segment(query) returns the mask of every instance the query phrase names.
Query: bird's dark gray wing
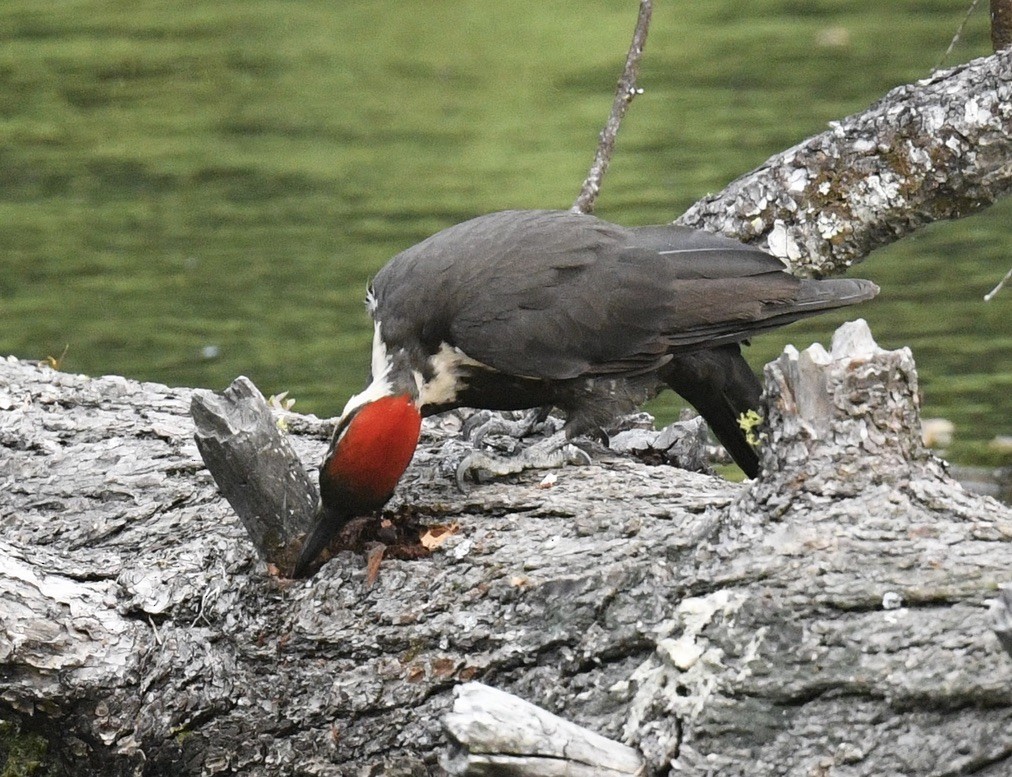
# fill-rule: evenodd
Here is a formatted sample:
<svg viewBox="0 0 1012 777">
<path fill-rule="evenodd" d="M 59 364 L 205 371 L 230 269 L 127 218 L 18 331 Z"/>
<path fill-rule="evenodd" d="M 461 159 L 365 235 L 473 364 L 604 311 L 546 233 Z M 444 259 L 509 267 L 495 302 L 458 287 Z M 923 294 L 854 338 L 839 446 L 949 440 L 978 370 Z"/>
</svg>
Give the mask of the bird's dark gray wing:
<svg viewBox="0 0 1012 777">
<path fill-rule="evenodd" d="M 447 229 L 393 258 L 374 279 L 375 314 L 389 343 L 421 341 L 433 349 L 442 341 L 451 343 L 472 358 L 509 374 L 550 379 L 645 371 L 663 364 L 671 355 L 744 339 L 753 333 L 841 303 L 833 292 L 821 295 L 803 293 L 807 283 L 785 273 L 781 262 L 762 251 L 716 235 L 670 226 L 626 229 L 592 217 L 559 211 L 514 211 L 490 214 Z M 858 287 L 849 291 L 871 296 Z"/>
</svg>

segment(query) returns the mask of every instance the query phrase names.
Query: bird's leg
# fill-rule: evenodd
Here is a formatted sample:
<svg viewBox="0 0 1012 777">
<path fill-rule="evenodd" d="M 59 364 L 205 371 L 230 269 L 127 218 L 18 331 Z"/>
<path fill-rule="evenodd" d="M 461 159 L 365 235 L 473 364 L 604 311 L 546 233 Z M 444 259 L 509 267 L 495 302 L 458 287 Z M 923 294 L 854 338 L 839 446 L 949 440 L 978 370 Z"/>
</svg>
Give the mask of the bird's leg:
<svg viewBox="0 0 1012 777">
<path fill-rule="evenodd" d="M 461 429 L 461 433 L 464 438 L 470 439 L 475 446 L 480 445 L 485 436 L 489 434 L 497 434 L 507 436 L 518 440 L 531 435 L 538 426 L 547 420 L 551 411 L 551 405 L 531 410 L 526 413 L 523 418 L 517 420 L 509 418 L 504 414 L 490 411 L 479 411 L 474 413 L 464 423 Z"/>
<path fill-rule="evenodd" d="M 519 473 L 528 469 L 548 469 L 561 467 L 566 464 L 591 464 L 590 455 L 570 442 L 565 431 L 559 431 L 546 439 L 530 446 L 511 456 L 500 456 L 480 450 L 474 450 L 461 461 L 456 470 L 456 481 L 459 489 L 465 494 L 468 490 L 465 479 L 469 473 L 476 478 L 479 473 L 487 473 L 492 476 L 502 476 Z"/>
</svg>

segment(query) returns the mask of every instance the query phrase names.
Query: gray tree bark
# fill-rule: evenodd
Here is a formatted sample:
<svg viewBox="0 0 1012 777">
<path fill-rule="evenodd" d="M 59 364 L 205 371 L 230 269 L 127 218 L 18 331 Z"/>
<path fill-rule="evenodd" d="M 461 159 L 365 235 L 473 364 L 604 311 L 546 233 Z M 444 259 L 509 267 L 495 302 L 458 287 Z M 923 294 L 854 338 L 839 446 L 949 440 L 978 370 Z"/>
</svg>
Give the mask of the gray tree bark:
<svg viewBox="0 0 1012 777">
<path fill-rule="evenodd" d="M 773 157 L 720 192 L 698 201 L 676 223 L 723 233 L 747 243 L 758 243 L 783 259 L 799 274 L 819 276 L 837 275 L 872 252 L 936 220 L 961 218 L 988 207 L 1012 188 L 1012 48 L 994 54 L 933 75 L 914 84 L 897 87 L 865 111 L 833 123 L 827 131 Z"/>
<path fill-rule="evenodd" d="M 108 378 L 88 379 L 10 360 L 0 364 L 4 497 L 0 584 L 3 717 L 45 737 L 53 756 L 79 774 L 296 774 L 429 773 L 469 762 L 450 747 L 441 722 L 458 683 L 481 679 L 639 751 L 648 770 L 700 774 L 924 774 L 1001 773 L 1012 761 L 1012 664 L 989 627 L 988 602 L 1007 575 L 1012 512 L 1000 503 L 963 492 L 917 441 L 916 376 L 909 352 L 884 352 L 853 336 L 835 345 L 831 359 L 818 349 L 785 355 L 766 370 L 771 412 L 761 478 L 748 486 L 611 456 L 561 471 L 549 489 L 537 474 L 456 494 L 451 466 L 461 444 L 451 429 L 427 425 L 422 445 L 388 516 L 462 527 L 427 559 L 383 562 L 371 586 L 362 556 L 343 552 L 308 583 L 272 577 L 204 469 L 190 437 L 189 391 Z M 289 441 L 306 461 L 320 458 L 327 424 L 288 415 Z"/>
<path fill-rule="evenodd" d="M 373 582 L 361 554 L 340 553 L 312 581 L 295 583 L 272 576 L 208 474 L 192 441 L 191 392 L 112 377 L 93 379 L 7 359 L 0 368 L 0 718 L 45 741 L 53 767 L 75 774 L 423 774 L 454 768 L 474 753 L 452 750 L 443 724 L 458 684 L 478 679 L 638 751 L 649 771 L 731 775 L 1006 774 L 1012 762 L 1012 664 L 989 626 L 989 602 L 1008 578 L 1012 517 L 1007 506 L 963 492 L 917 442 L 916 375 L 908 353 L 883 353 L 853 331 L 827 356 L 817 351 L 785 356 L 766 371 L 770 404 L 761 478 L 747 485 L 603 454 L 591 466 L 563 468 L 552 486 L 532 474 L 456 494 L 451 466 L 461 451 L 451 418 L 428 426 L 414 461 L 386 515 L 392 521 L 460 526 L 432 555 L 412 560 L 383 559 Z M 818 257 L 808 270 L 829 273 L 930 218 L 960 215 L 1008 190 L 1011 57 L 1006 51 L 890 94 L 870 114 L 913 117 L 920 94 L 949 96 L 943 120 L 904 124 L 925 134 L 910 146 L 871 117 L 866 124 L 885 134 L 862 153 L 864 161 L 897 159 L 896 149 L 931 148 L 939 133 L 962 151 L 932 157 L 931 172 L 916 188 L 937 205 L 874 196 L 838 213 L 845 232 L 827 232 L 805 207 L 788 208 L 799 192 L 775 161 L 729 188 L 723 208 L 704 203 L 685 218 L 695 224 L 733 233 L 760 191 L 770 194 L 770 234 L 790 257 L 792 244 Z M 830 132 L 807 155 L 802 146 L 789 152 L 799 180 L 814 181 L 830 163 L 841 166 L 829 189 L 840 202 L 857 202 L 870 185 L 851 155 L 853 135 Z M 307 464 L 320 460 L 329 426 L 317 419 L 286 414 L 287 440 Z"/>
</svg>

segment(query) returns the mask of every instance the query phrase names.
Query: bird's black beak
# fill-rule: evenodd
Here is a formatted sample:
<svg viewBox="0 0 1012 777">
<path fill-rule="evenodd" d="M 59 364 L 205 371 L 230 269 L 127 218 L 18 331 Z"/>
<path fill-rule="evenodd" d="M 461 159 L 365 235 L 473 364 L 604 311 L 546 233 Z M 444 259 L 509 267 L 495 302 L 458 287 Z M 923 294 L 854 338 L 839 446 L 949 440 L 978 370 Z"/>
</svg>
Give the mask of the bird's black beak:
<svg viewBox="0 0 1012 777">
<path fill-rule="evenodd" d="M 296 579 L 308 577 L 316 559 L 345 524 L 346 520 L 324 506 L 322 500 L 318 505 L 314 519 L 314 524 L 306 539 L 290 577 Z"/>
</svg>

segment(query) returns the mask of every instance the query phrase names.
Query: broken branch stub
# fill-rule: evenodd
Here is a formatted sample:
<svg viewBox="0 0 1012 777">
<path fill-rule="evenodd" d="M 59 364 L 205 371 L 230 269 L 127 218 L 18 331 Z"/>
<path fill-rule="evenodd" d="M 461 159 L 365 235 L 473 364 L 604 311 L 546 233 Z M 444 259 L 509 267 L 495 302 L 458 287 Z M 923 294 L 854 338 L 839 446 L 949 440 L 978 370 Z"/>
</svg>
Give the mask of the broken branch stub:
<svg viewBox="0 0 1012 777">
<path fill-rule="evenodd" d="M 453 743 L 450 753 L 442 761 L 443 768 L 451 775 L 514 775 L 525 777 L 643 777 L 646 767 L 638 751 L 559 717 L 516 696 L 477 682 L 469 682 L 456 687 L 453 711 L 443 717 L 443 724 Z"/>
<path fill-rule="evenodd" d="M 915 473 L 931 472 L 933 476 L 944 477 L 944 465 L 930 454 L 921 442 L 917 374 L 909 347 L 889 352 L 877 346 L 863 318 L 841 326 L 834 335 L 829 353 L 818 343 L 800 352 L 789 345 L 780 357 L 765 367 L 767 414 L 761 433 L 765 438 L 761 453 L 763 476 L 754 489 L 758 496 L 797 489 L 826 496 L 855 496 L 874 484 L 900 485 Z M 782 481 L 790 479 L 790 488 Z"/>
<path fill-rule="evenodd" d="M 240 375 L 224 392 L 194 391 L 191 403 L 191 414 L 196 426 L 195 440 L 202 458 L 219 488 L 239 517 L 261 557 L 283 569 L 289 569 L 294 559 L 293 541 L 310 530 L 318 501 L 317 488 L 283 433 L 279 429 L 272 412 L 263 396 L 250 380 Z"/>
</svg>

